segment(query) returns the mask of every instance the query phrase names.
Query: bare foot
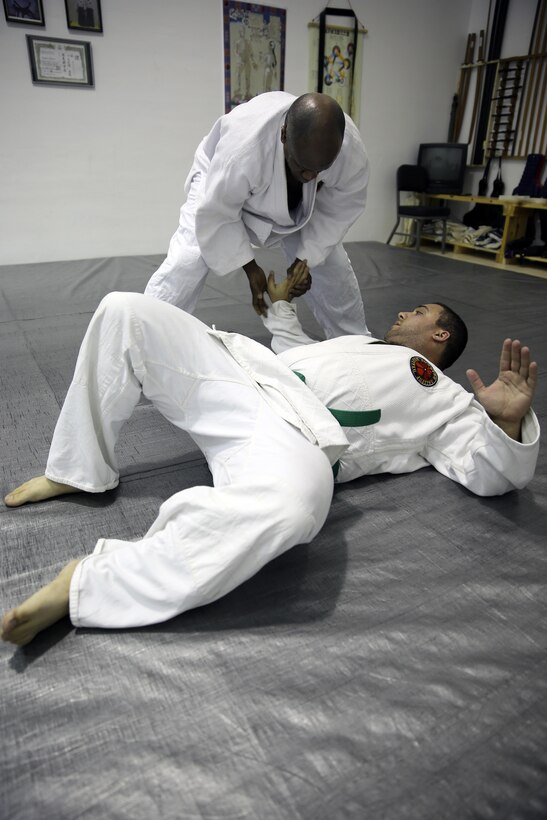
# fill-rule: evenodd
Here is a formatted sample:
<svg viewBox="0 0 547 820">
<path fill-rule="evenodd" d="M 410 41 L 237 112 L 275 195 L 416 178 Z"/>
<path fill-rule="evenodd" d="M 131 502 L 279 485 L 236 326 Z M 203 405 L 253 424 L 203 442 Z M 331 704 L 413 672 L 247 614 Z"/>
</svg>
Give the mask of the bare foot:
<svg viewBox="0 0 547 820">
<path fill-rule="evenodd" d="M 80 492 L 78 488 L 52 481 L 45 476 L 38 476 L 26 482 L 5 496 L 4 501 L 7 506 L 12 507 L 20 506 L 32 502 L 38 502 L 64 494 Z"/>
<path fill-rule="evenodd" d="M 69 595 L 70 583 L 79 559 L 75 559 L 65 566 L 54 580 L 40 589 L 26 600 L 19 606 L 7 612 L 3 617 L 0 636 L 2 640 L 21 646 L 28 644 L 38 633 L 68 614 L 69 610 Z"/>
</svg>

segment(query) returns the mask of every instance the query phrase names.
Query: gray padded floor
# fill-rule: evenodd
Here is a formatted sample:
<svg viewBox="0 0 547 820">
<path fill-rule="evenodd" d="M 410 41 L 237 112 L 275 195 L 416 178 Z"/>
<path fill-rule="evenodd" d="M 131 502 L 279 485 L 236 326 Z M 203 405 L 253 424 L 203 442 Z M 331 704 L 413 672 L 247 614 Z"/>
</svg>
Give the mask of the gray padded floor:
<svg viewBox="0 0 547 820">
<path fill-rule="evenodd" d="M 547 814 L 547 472 L 544 446 L 535 480 L 526 490 L 499 498 L 479 499 L 428 468 L 410 475 L 369 477 L 338 487 L 326 526 L 312 544 L 292 549 L 224 599 L 158 626 L 128 631 L 73 630 L 67 619 L 43 633 L 27 648 L 0 647 L 0 815 L 7 820 L 94 818 L 227 818 L 383 819 L 545 818 Z M 141 291 L 162 256 L 90 260 L 0 268 L 0 432 L 2 493 L 43 470 L 53 427 L 71 377 L 79 344 L 94 308 L 109 290 Z M 143 402 L 123 431 L 119 447 L 122 480 L 119 488 L 102 496 L 75 495 L 14 511 L 0 506 L 2 609 L 14 604 L 52 577 L 67 560 L 92 549 L 98 536 L 137 538 L 151 525 L 161 501 L 184 487 L 211 482 L 206 465 L 194 444 Z M 468 350 L 448 374 L 465 384 L 465 367 L 475 366 L 486 381 L 495 377 L 502 338 L 513 335 L 530 345 L 540 364 L 540 387 L 534 407 L 544 426 L 547 389 L 547 281 L 368 242 L 347 245 L 362 286 L 370 328 L 380 337 L 399 309 L 434 300 L 448 303 L 463 315 L 472 332 Z M 209 281 L 196 314 L 206 322 L 268 341 L 251 308 L 243 274 Z M 308 313 L 303 322 L 311 333 L 318 331 Z M 274 256 L 261 256 L 263 262 L 283 267 Z"/>
</svg>

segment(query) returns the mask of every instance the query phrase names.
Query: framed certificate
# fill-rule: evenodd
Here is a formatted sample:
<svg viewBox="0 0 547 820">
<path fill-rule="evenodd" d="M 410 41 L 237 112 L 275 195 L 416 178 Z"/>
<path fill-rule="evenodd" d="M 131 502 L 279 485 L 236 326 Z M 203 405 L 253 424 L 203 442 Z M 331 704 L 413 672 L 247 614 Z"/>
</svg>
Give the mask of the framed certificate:
<svg viewBox="0 0 547 820">
<path fill-rule="evenodd" d="M 90 43 L 84 41 L 68 40 L 57 38 L 27 35 L 27 41 L 32 77 L 34 84 L 43 84 L 93 87 L 94 86 Z"/>
</svg>

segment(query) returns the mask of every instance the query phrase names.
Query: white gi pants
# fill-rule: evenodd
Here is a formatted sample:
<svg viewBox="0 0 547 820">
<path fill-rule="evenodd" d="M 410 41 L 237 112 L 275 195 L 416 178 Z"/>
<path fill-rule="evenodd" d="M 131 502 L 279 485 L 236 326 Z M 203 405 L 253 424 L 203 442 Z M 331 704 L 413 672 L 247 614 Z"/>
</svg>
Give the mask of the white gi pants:
<svg viewBox="0 0 547 820">
<path fill-rule="evenodd" d="M 130 416 L 142 392 L 170 422 L 189 433 L 207 458 L 215 486 L 195 487 L 178 492 L 161 505 L 158 517 L 143 538 L 134 542 L 100 538 L 93 553 L 78 564 L 70 588 L 70 618 L 75 625 L 112 628 L 137 626 L 164 621 L 186 610 L 217 599 L 256 573 L 264 564 L 296 544 L 309 542 L 320 531 L 329 510 L 333 487 L 332 469 L 325 454 L 267 406 L 256 384 L 235 361 L 219 339 L 212 337 L 200 321 L 168 304 L 139 294 L 112 293 L 103 300 L 91 321 L 80 351 L 74 375 L 54 433 L 46 471 L 48 478 L 95 493 L 117 486 L 118 476 L 114 448 L 122 423 Z"/>
<path fill-rule="evenodd" d="M 145 294 L 176 305 L 189 313 L 194 311 L 205 282 L 209 269 L 201 254 L 195 233 L 195 216 L 202 176 L 197 173 L 192 181 L 186 202 L 181 208 L 179 226 L 171 239 L 166 259 L 152 276 L 145 289 Z M 304 297 L 319 324 L 324 329 L 327 339 L 345 335 L 369 335 L 360 289 L 350 261 L 341 243 L 334 248 L 323 264 L 315 267 L 311 270 L 313 281 L 312 287 Z M 281 246 L 289 266 L 294 261 L 299 240 L 299 231 L 282 237 L 268 247 Z"/>
</svg>

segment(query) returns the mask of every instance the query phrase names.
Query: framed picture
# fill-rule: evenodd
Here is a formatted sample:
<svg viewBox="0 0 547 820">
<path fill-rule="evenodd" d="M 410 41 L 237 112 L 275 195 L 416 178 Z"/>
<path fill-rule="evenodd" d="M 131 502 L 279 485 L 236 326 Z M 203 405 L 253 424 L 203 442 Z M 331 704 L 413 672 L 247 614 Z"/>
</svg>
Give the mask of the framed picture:
<svg viewBox="0 0 547 820">
<path fill-rule="evenodd" d="M 101 8 L 100 0 L 65 0 L 65 4 L 68 29 L 92 32 L 102 33 L 103 31 Z"/>
<path fill-rule="evenodd" d="M 224 16 L 225 103 L 225 111 L 228 112 L 238 105 L 263 92 L 284 90 L 285 35 L 286 31 L 286 10 L 276 7 L 243 2 L 236 0 L 223 0 Z"/>
<path fill-rule="evenodd" d="M 79 86 L 94 87 L 90 43 L 82 41 L 27 35 L 27 42 L 33 83 L 41 84 Z"/>
<path fill-rule="evenodd" d="M 43 9 L 42 0 L 3 0 L 5 16 L 7 22 L 28 25 L 44 26 L 45 22 Z"/>
</svg>

